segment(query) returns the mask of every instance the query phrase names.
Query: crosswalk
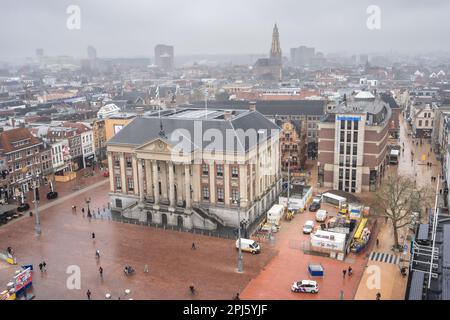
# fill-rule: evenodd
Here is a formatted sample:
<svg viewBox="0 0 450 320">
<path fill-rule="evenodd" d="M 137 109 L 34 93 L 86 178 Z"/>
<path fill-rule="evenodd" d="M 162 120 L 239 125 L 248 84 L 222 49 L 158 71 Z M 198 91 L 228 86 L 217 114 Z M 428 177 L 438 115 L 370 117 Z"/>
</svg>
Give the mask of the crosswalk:
<svg viewBox="0 0 450 320">
<path fill-rule="evenodd" d="M 391 264 L 399 264 L 400 260 L 399 256 L 394 255 L 394 254 L 379 252 L 372 251 L 370 255 L 369 256 L 369 260 L 374 261 L 386 263 Z"/>
</svg>

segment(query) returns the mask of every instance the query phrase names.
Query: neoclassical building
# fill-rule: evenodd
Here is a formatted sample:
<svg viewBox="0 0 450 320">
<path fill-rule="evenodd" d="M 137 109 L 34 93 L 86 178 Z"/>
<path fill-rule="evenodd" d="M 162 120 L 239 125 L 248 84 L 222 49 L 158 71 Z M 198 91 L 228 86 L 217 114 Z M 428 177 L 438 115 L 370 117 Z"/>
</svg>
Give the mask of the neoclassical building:
<svg viewBox="0 0 450 320">
<path fill-rule="evenodd" d="M 183 108 L 167 110 L 146 116 L 136 118 L 108 141 L 107 148 L 110 177 L 110 196 L 113 210 L 121 211 L 124 216 L 142 221 L 166 225 L 174 225 L 186 228 L 197 228 L 213 230 L 220 226 L 237 227 L 239 208 L 241 219 L 249 224 L 266 212 L 277 199 L 281 187 L 279 143 L 279 127 L 257 111 L 245 110 L 218 110 L 190 109 Z"/>
</svg>

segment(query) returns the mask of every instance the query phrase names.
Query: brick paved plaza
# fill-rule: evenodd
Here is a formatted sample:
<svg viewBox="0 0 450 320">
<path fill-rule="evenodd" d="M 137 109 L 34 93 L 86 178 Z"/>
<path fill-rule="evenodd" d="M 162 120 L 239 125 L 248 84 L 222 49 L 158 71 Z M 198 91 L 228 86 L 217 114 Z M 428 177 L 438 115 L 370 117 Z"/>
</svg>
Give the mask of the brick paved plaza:
<svg viewBox="0 0 450 320">
<path fill-rule="evenodd" d="M 234 241 L 181 232 L 165 230 L 116 222 L 104 219 L 88 219 L 82 216 L 81 208 L 86 206 L 83 199 L 88 196 L 92 198 L 90 207 L 96 210 L 107 203 L 108 183 L 101 183 L 102 177 L 98 176 L 90 182 L 100 181 L 101 186 L 87 191 L 62 190 L 69 187 L 57 187 L 62 197 L 72 197 L 43 211 L 41 215 L 42 233 L 40 238 L 36 237 L 34 231 L 34 217 L 26 217 L 8 224 L 0 228 L 1 247 L 4 251 L 8 245 L 15 250 L 19 266 L 12 266 L 0 261 L 0 282 L 4 287 L 21 264 L 33 264 L 35 268 L 33 286 L 36 299 L 85 299 L 87 289 L 91 290 L 93 299 L 104 299 L 106 293 L 111 293 L 114 300 L 126 289 L 131 289 L 130 298 L 138 299 L 231 299 L 236 292 L 241 292 L 252 277 L 256 275 L 277 252 L 267 248 L 261 255 L 245 255 L 245 271 L 242 275 L 235 272 L 237 254 L 234 245 Z M 71 265 L 78 265 L 81 269 L 81 290 L 66 290 L 66 268 Z M 136 270 L 136 274 L 126 277 L 123 271 L 124 265 L 132 265 Z M 38 263 L 46 260 L 48 272 L 44 273 L 39 272 Z M 199 293 L 193 298 L 188 289 L 193 283 Z M 103 280 L 99 277 L 98 269 L 100 265 L 104 270 Z M 95 258 L 97 248 L 101 256 L 98 264 Z M 71 205 L 77 205 L 77 214 L 72 213 Z M 149 265 L 149 273 L 143 273 L 145 263 Z M 192 241 L 196 244 L 198 250 L 191 250 Z M 95 243 L 90 237 L 93 231 L 96 235 Z"/>
</svg>

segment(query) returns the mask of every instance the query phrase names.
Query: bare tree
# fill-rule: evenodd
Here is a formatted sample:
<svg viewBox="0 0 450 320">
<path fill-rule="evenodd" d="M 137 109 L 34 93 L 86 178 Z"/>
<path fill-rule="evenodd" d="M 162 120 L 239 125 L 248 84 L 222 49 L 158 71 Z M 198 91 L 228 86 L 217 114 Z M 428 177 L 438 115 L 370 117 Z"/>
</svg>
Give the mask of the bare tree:
<svg viewBox="0 0 450 320">
<path fill-rule="evenodd" d="M 378 215 L 384 217 L 391 222 L 394 234 L 394 248 L 400 249 L 399 238 L 399 230 L 411 224 L 413 219 L 412 212 L 418 212 L 420 218 L 420 213 L 427 207 L 429 207 L 432 200 L 432 193 L 430 188 L 417 188 L 415 180 L 408 177 L 397 175 L 388 175 L 383 181 L 382 186 L 376 191 L 373 206 Z"/>
</svg>

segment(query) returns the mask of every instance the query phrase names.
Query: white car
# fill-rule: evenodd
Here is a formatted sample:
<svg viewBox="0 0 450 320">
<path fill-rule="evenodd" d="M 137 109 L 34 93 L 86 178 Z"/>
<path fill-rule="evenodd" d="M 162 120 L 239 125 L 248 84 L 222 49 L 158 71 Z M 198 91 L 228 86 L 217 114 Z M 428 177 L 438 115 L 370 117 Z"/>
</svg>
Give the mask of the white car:
<svg viewBox="0 0 450 320">
<path fill-rule="evenodd" d="M 301 281 L 294 282 L 291 287 L 291 291 L 294 292 L 314 293 L 318 293 L 319 289 L 319 287 L 316 281 L 310 280 L 299 280 Z"/>
<path fill-rule="evenodd" d="M 303 227 L 303 233 L 305 234 L 309 234 L 313 231 L 314 225 L 314 221 L 310 220 L 306 221 L 306 222 Z"/>
</svg>

